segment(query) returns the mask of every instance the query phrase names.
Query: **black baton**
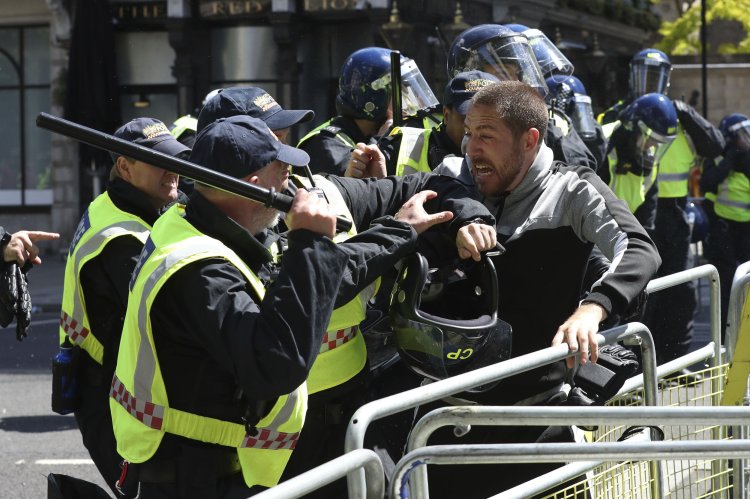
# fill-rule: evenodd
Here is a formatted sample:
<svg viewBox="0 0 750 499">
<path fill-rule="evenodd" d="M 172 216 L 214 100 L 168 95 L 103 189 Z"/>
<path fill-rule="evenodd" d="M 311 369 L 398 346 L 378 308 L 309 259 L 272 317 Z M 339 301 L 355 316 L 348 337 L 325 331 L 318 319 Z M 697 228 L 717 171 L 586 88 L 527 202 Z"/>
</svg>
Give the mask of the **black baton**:
<svg viewBox="0 0 750 499">
<path fill-rule="evenodd" d="M 35 121 L 37 126 L 93 146 L 152 165 L 199 182 L 251 200 L 287 213 L 292 205 L 293 197 L 277 192 L 273 188 L 269 189 L 245 182 L 225 174 L 214 171 L 194 163 L 165 154 L 53 115 L 46 113 L 40 113 Z M 351 229 L 352 221 L 337 215 L 336 224 L 337 230 L 346 232 Z"/>
</svg>

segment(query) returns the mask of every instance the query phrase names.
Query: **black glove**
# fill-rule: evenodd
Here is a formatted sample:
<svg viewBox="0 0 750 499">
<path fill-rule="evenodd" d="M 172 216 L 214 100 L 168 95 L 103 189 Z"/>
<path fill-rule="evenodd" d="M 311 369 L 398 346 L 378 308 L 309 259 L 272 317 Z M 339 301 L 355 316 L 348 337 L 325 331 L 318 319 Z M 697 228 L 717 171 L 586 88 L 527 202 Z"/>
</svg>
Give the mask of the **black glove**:
<svg viewBox="0 0 750 499">
<path fill-rule="evenodd" d="M 608 400 L 615 396 L 626 381 L 637 372 L 639 365 L 636 355 L 631 351 L 618 344 L 604 345 L 599 350 L 599 359 L 596 364 L 588 363 L 580 366 L 574 378 L 575 385 L 581 388 L 590 399 L 594 400 L 596 404 L 602 405 Z"/>
<path fill-rule="evenodd" d="M 680 100 L 674 100 L 673 102 L 675 109 L 678 113 L 688 113 L 689 111 L 689 107 L 684 101 Z"/>
<path fill-rule="evenodd" d="M 24 266 L 23 270 L 14 263 L 4 266 L 0 275 L 0 326 L 5 327 L 11 323 L 14 318 L 16 319 L 16 337 L 20 341 L 27 336 L 27 332 L 30 325 L 31 317 L 31 302 L 26 273 L 30 265 Z"/>
</svg>

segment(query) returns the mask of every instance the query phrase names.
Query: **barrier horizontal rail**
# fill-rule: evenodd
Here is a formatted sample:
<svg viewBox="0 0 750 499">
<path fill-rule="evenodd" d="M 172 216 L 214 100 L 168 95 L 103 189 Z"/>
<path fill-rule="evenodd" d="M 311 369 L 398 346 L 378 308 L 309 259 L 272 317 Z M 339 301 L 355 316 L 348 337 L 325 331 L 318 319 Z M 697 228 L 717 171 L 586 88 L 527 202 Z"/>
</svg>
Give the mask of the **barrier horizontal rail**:
<svg viewBox="0 0 750 499">
<path fill-rule="evenodd" d="M 300 497 L 345 476 L 352 470 L 363 468 L 366 476 L 366 480 L 373 494 L 368 494 L 368 499 L 383 499 L 385 490 L 383 466 L 381 460 L 374 451 L 367 449 L 358 449 L 343 455 L 253 496 L 253 499 L 288 499 Z"/>
<path fill-rule="evenodd" d="M 444 445 L 421 447 L 405 455 L 396 465 L 390 488 L 391 497 L 399 497 L 408 479 L 408 475 L 419 466 L 429 464 L 445 465 L 468 464 L 525 463 L 602 460 L 607 461 L 660 460 L 673 458 L 686 459 L 737 459 L 750 456 L 750 440 L 730 440 L 728 441 L 676 441 L 633 443 L 624 442 L 608 443 L 591 443 L 584 446 L 574 443 Z"/>
<path fill-rule="evenodd" d="M 347 452 L 364 447 L 364 435 L 372 421 L 479 386 L 509 377 L 529 370 L 562 360 L 577 353 L 569 351 L 567 345 L 558 345 L 532 353 L 406 391 L 368 403 L 359 408 L 351 418 L 346 435 L 345 448 Z M 631 336 L 641 336 L 645 373 L 655 372 L 655 355 L 653 347 L 653 340 L 646 326 L 640 323 L 630 323 L 599 333 L 598 344 L 609 344 Z M 368 485 L 360 472 L 356 471 L 348 475 L 349 499 L 363 499 Z M 654 403 L 656 395 L 656 380 L 654 375 L 653 380 L 645 390 L 646 398 Z"/>
</svg>

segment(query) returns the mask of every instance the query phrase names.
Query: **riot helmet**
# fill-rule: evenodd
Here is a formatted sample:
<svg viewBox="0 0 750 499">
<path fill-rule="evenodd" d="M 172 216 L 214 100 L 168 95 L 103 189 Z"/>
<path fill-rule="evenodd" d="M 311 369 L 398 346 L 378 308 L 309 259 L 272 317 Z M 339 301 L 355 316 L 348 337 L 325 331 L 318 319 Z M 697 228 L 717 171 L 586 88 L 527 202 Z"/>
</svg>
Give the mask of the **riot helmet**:
<svg viewBox="0 0 750 499">
<path fill-rule="evenodd" d="M 526 26 L 519 24 L 507 24 L 506 27 L 517 33 L 520 33 L 527 37 L 531 46 L 537 61 L 545 78 L 560 79 L 573 74 L 574 70 L 574 66 L 570 61 L 540 29 L 532 29 Z"/>
<path fill-rule="evenodd" d="M 448 74 L 451 79 L 459 73 L 474 70 L 479 70 L 492 74 L 501 80 L 522 81 L 533 87 L 543 96 L 547 95 L 548 90 L 535 56 L 527 38 L 502 25 L 494 24 L 485 24 L 466 29 L 453 42 L 448 55 Z"/>
<path fill-rule="evenodd" d="M 390 69 L 390 50 L 378 47 L 368 47 L 356 51 L 349 56 L 342 67 L 339 82 L 339 88 L 336 103 L 337 112 L 343 116 L 374 121 L 385 121 L 390 102 L 391 80 Z"/>
<path fill-rule="evenodd" d="M 639 162 L 644 171 L 649 171 L 662 157 L 676 136 L 678 119 L 674 105 L 670 99 L 661 93 L 649 93 L 638 98 L 623 110 L 619 118 L 625 128 L 635 136 L 634 153 L 635 160 Z"/>
<path fill-rule="evenodd" d="M 498 282 L 494 265 L 488 256 L 484 256 L 481 262 L 465 261 L 438 268 L 430 268 L 427 260 L 421 253 L 415 253 L 402 260 L 402 266 L 391 296 L 390 320 L 395 336 L 397 349 L 402 360 L 416 373 L 429 379 L 438 380 L 490 365 L 510 358 L 512 338 L 510 325 L 498 319 Z M 491 388 L 494 384 L 480 386 L 474 391 L 482 391 Z"/>
<path fill-rule="evenodd" d="M 593 114 L 591 99 L 587 94 L 582 82 L 574 76 L 569 76 L 563 79 L 552 77 L 546 80 L 550 93 L 547 100 L 550 105 L 570 117 L 576 131 L 583 140 L 593 140 L 596 136 L 596 121 Z"/>
<path fill-rule="evenodd" d="M 719 125 L 719 129 L 723 135 L 728 146 L 733 146 L 745 150 L 750 150 L 750 119 L 745 115 L 738 113 L 733 113 L 723 118 Z"/>
<path fill-rule="evenodd" d="M 666 94 L 670 84 L 670 76 L 672 69 L 671 62 L 665 53 L 657 49 L 649 48 L 638 52 L 632 59 L 630 63 L 630 89 L 631 95 L 635 98 L 650 93 L 657 93 Z"/>
</svg>

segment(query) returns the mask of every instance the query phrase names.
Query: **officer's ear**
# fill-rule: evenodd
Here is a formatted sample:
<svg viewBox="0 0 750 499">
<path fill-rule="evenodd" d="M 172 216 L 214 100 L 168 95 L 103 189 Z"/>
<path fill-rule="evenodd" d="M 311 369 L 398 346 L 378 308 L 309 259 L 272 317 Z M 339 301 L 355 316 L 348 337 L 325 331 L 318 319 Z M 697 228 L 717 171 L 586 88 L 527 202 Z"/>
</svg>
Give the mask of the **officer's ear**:
<svg viewBox="0 0 750 499">
<path fill-rule="evenodd" d="M 135 163 L 130 161 L 124 156 L 118 156 L 114 166 L 118 176 L 126 181 L 131 182 L 133 174 L 132 169 Z"/>
</svg>

